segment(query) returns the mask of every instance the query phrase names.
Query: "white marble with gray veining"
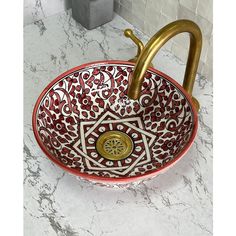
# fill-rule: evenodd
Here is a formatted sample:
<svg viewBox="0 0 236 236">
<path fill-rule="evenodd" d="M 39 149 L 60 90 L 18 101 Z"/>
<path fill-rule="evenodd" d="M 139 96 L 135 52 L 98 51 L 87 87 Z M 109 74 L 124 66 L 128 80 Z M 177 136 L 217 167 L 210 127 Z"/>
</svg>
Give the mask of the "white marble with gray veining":
<svg viewBox="0 0 236 236">
<path fill-rule="evenodd" d="M 24 236 L 119 236 L 123 235 L 132 236 L 203 236 L 212 235 L 212 164 L 213 160 L 212 153 L 212 83 L 202 76 L 198 75 L 195 85 L 194 94 L 200 101 L 201 107 L 199 114 L 199 127 L 197 136 L 193 145 L 183 159 L 167 172 L 149 181 L 140 184 L 118 189 L 102 187 L 80 180 L 57 167 L 45 156 L 37 144 L 33 135 L 31 123 L 32 110 L 38 96 L 45 86 L 57 76 L 63 72 L 75 66 L 91 61 L 109 59 L 121 59 L 126 60 L 135 55 L 136 49 L 133 43 L 123 36 L 123 29 L 134 27 L 115 14 L 114 21 L 94 30 L 88 31 L 72 19 L 70 12 L 61 13 L 24 27 Z M 161 51 L 156 57 L 154 61 L 156 68 L 166 73 L 181 83 L 183 76 L 185 65 L 167 51 Z M 135 29 L 139 37 L 146 43 L 147 38 Z"/>
<path fill-rule="evenodd" d="M 49 16 L 62 12 L 71 7 L 71 0 L 24 0 L 24 25 L 27 25 L 34 22 L 39 21 Z"/>
</svg>

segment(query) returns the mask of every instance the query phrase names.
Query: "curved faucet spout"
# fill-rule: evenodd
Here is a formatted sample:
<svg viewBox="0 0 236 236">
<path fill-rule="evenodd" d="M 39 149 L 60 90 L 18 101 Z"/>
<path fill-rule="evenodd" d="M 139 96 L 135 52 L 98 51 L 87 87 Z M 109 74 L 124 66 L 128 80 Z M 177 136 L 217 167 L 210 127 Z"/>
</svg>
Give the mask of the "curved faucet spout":
<svg viewBox="0 0 236 236">
<path fill-rule="evenodd" d="M 160 49 L 166 42 L 177 34 L 185 32 L 189 33 L 190 37 L 190 44 L 188 58 L 185 73 L 183 85 L 184 88 L 191 96 L 195 79 L 201 51 L 202 45 L 202 35 L 200 30 L 198 26 L 193 22 L 189 20 L 178 20 L 171 23 L 164 27 L 153 36 L 144 48 L 139 56 L 133 72 L 132 79 L 130 85 L 128 89 L 128 97 L 132 99 L 138 99 L 141 94 L 141 89 L 144 78 L 145 73 L 147 70 L 153 58 Z"/>
</svg>

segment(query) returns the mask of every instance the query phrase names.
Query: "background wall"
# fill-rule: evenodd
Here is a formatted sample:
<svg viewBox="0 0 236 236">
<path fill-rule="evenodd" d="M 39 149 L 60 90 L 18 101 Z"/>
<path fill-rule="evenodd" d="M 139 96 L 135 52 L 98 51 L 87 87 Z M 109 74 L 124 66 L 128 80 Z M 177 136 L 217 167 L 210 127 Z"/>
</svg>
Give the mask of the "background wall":
<svg viewBox="0 0 236 236">
<path fill-rule="evenodd" d="M 203 47 L 198 71 L 209 79 L 212 80 L 212 40 L 213 18 L 213 0 L 115 0 L 115 12 L 117 13 L 129 22 L 137 27 L 149 36 L 153 36 L 160 28 L 173 21 L 179 19 L 190 19 L 197 23 L 201 28 L 203 35 Z M 175 37 L 165 45 L 165 48 L 169 50 L 183 61 L 185 62 L 187 59 L 189 43 L 187 34 L 182 34 Z"/>
<path fill-rule="evenodd" d="M 151 37 L 161 28 L 167 24 L 177 19 L 181 19 L 186 18 L 195 21 L 201 28 L 203 35 L 203 47 L 198 71 L 209 79 L 212 80 L 212 50 L 213 8 L 213 0 L 115 0 L 115 12 L 146 34 Z M 39 21 L 38 24 L 40 24 L 40 20 L 51 15 L 56 14 L 65 10 L 71 8 L 71 0 L 24 0 L 24 25 Z M 167 43 L 164 47 L 170 51 L 184 62 L 187 60 L 188 49 L 189 43 L 187 34 L 183 34 L 177 36 Z"/>
</svg>

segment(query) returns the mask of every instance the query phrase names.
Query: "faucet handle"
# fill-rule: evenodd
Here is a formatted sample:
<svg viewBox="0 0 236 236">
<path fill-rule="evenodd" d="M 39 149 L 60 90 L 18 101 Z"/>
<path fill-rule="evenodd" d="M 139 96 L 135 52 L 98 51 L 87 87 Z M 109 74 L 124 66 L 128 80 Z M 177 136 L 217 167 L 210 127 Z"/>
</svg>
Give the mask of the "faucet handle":
<svg viewBox="0 0 236 236">
<path fill-rule="evenodd" d="M 128 61 L 132 62 L 136 62 L 138 58 L 138 57 L 142 51 L 144 47 L 143 43 L 136 37 L 131 29 L 127 29 L 124 31 L 124 35 L 128 38 L 129 38 L 136 44 L 138 48 L 137 51 L 137 55 L 133 58 Z"/>
<path fill-rule="evenodd" d="M 137 46 L 137 55 L 133 58 L 128 61 L 132 62 L 136 62 L 139 56 L 144 48 L 144 45 L 141 40 L 136 37 L 131 29 L 125 29 L 124 31 L 124 35 L 128 38 L 130 38 Z M 150 66 L 153 67 L 153 65 L 154 64 L 150 63 Z"/>
</svg>

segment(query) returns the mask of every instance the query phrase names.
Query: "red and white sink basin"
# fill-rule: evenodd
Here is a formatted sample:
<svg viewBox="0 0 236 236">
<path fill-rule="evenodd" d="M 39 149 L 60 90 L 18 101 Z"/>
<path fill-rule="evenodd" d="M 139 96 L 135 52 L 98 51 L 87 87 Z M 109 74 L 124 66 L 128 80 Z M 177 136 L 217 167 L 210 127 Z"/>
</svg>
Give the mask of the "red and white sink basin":
<svg viewBox="0 0 236 236">
<path fill-rule="evenodd" d="M 135 64 L 124 61 L 101 61 L 78 66 L 64 73 L 51 82 L 43 91 L 37 101 L 33 113 L 33 130 L 38 143 L 48 158 L 65 170 L 86 179 L 103 183 L 125 183 L 153 177 L 175 164 L 189 149 L 195 137 L 197 129 L 197 114 L 190 97 L 178 83 L 166 75 L 152 68 L 149 69 L 145 76 L 140 99 L 136 101 L 128 99 L 127 94 L 128 83 Z M 96 142 L 99 136 L 105 132 L 116 130 L 123 132 L 130 136 L 134 144 L 133 152 L 126 159 L 115 161 L 109 160 L 101 156 L 96 149 Z"/>
</svg>

